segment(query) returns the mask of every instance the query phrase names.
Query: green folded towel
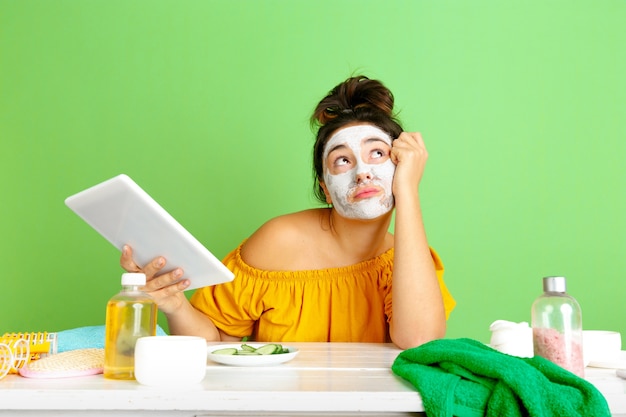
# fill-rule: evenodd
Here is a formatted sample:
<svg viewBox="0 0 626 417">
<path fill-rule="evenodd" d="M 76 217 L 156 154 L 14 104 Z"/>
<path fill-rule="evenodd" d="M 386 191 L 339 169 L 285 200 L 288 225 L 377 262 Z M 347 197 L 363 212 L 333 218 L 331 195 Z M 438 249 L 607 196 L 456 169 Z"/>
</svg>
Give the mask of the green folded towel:
<svg viewBox="0 0 626 417">
<path fill-rule="evenodd" d="M 610 416 L 608 405 L 604 397 L 592 384 L 542 357 L 520 358 L 499 352 L 475 340 L 463 338 L 435 340 L 418 347 L 401 352 L 392 365 L 393 372 L 412 383 L 421 395 L 426 413 L 429 417 L 531 416 L 544 417 L 592 416 L 597 417 Z"/>
</svg>

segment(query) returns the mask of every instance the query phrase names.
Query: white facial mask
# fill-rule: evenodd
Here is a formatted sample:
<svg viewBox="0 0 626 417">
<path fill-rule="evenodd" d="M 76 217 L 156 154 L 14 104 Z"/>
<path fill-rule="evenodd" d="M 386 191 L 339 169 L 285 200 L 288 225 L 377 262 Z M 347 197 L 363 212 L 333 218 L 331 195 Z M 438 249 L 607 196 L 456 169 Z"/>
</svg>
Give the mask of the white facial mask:
<svg viewBox="0 0 626 417">
<path fill-rule="evenodd" d="M 392 141 L 388 134 L 373 125 L 358 125 L 341 129 L 332 136 L 324 147 L 324 169 L 323 180 L 330 195 L 334 206 L 338 213 L 345 217 L 355 219 L 373 219 L 387 213 L 393 208 L 394 202 L 392 191 L 392 184 L 395 171 L 395 165 L 390 158 L 379 164 L 369 164 L 362 160 L 362 148 L 363 140 L 375 138 L 380 139 L 391 146 Z M 332 149 L 338 145 L 344 145 L 350 148 L 355 159 L 355 165 L 348 171 L 333 175 L 329 170 L 327 157 Z M 378 187 L 383 190 L 382 194 L 367 198 L 353 198 L 359 192 L 367 187 Z M 361 174 L 369 174 L 368 177 L 359 182 L 357 178 Z"/>
</svg>

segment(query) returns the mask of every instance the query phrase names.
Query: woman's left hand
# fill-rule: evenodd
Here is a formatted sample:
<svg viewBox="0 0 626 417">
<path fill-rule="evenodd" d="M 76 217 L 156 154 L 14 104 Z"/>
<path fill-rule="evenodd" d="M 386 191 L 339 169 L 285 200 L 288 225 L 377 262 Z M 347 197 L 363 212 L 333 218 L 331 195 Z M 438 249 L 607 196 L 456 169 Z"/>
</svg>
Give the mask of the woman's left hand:
<svg viewBox="0 0 626 417">
<path fill-rule="evenodd" d="M 428 157 L 428 153 L 421 135 L 419 132 L 402 132 L 398 138 L 393 141 L 391 152 L 391 159 L 396 165 L 396 169 L 393 184 L 393 193 L 396 197 L 401 193 L 412 193 L 416 192 L 422 177 Z"/>
</svg>

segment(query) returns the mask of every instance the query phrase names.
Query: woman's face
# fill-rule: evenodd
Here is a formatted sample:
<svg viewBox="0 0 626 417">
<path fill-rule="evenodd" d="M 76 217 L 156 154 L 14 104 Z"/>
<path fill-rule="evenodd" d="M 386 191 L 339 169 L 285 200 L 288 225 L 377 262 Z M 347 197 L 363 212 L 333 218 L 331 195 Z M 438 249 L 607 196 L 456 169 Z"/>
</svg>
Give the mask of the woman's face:
<svg viewBox="0 0 626 417">
<path fill-rule="evenodd" d="M 392 140 L 387 133 L 372 125 L 353 125 L 336 131 L 330 138 L 325 146 L 323 155 L 324 165 L 323 182 L 322 186 L 326 192 L 328 202 L 333 204 L 338 213 L 347 218 L 360 219 L 373 219 L 389 212 L 394 204 L 392 185 L 395 167 L 390 158 Z"/>
</svg>

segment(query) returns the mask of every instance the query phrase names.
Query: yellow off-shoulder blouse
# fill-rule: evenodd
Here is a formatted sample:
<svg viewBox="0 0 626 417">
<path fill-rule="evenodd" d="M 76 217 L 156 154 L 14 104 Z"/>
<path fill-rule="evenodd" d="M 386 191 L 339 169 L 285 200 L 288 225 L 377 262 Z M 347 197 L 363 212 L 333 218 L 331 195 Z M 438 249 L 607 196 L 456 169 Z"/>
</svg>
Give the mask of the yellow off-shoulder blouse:
<svg viewBox="0 0 626 417">
<path fill-rule="evenodd" d="M 224 258 L 224 263 L 235 275 L 234 281 L 196 290 L 190 300 L 193 306 L 208 316 L 219 329 L 232 336 L 241 337 L 250 336 L 254 341 L 271 342 L 388 342 L 388 324 L 392 315 L 392 298 L 391 293 L 393 261 L 393 248 L 375 258 L 351 266 L 318 270 L 294 271 L 266 271 L 251 267 L 242 260 L 240 252 L 243 243 Z M 456 304 L 443 281 L 444 267 L 437 253 L 431 249 L 444 303 L 447 318 Z"/>
</svg>

